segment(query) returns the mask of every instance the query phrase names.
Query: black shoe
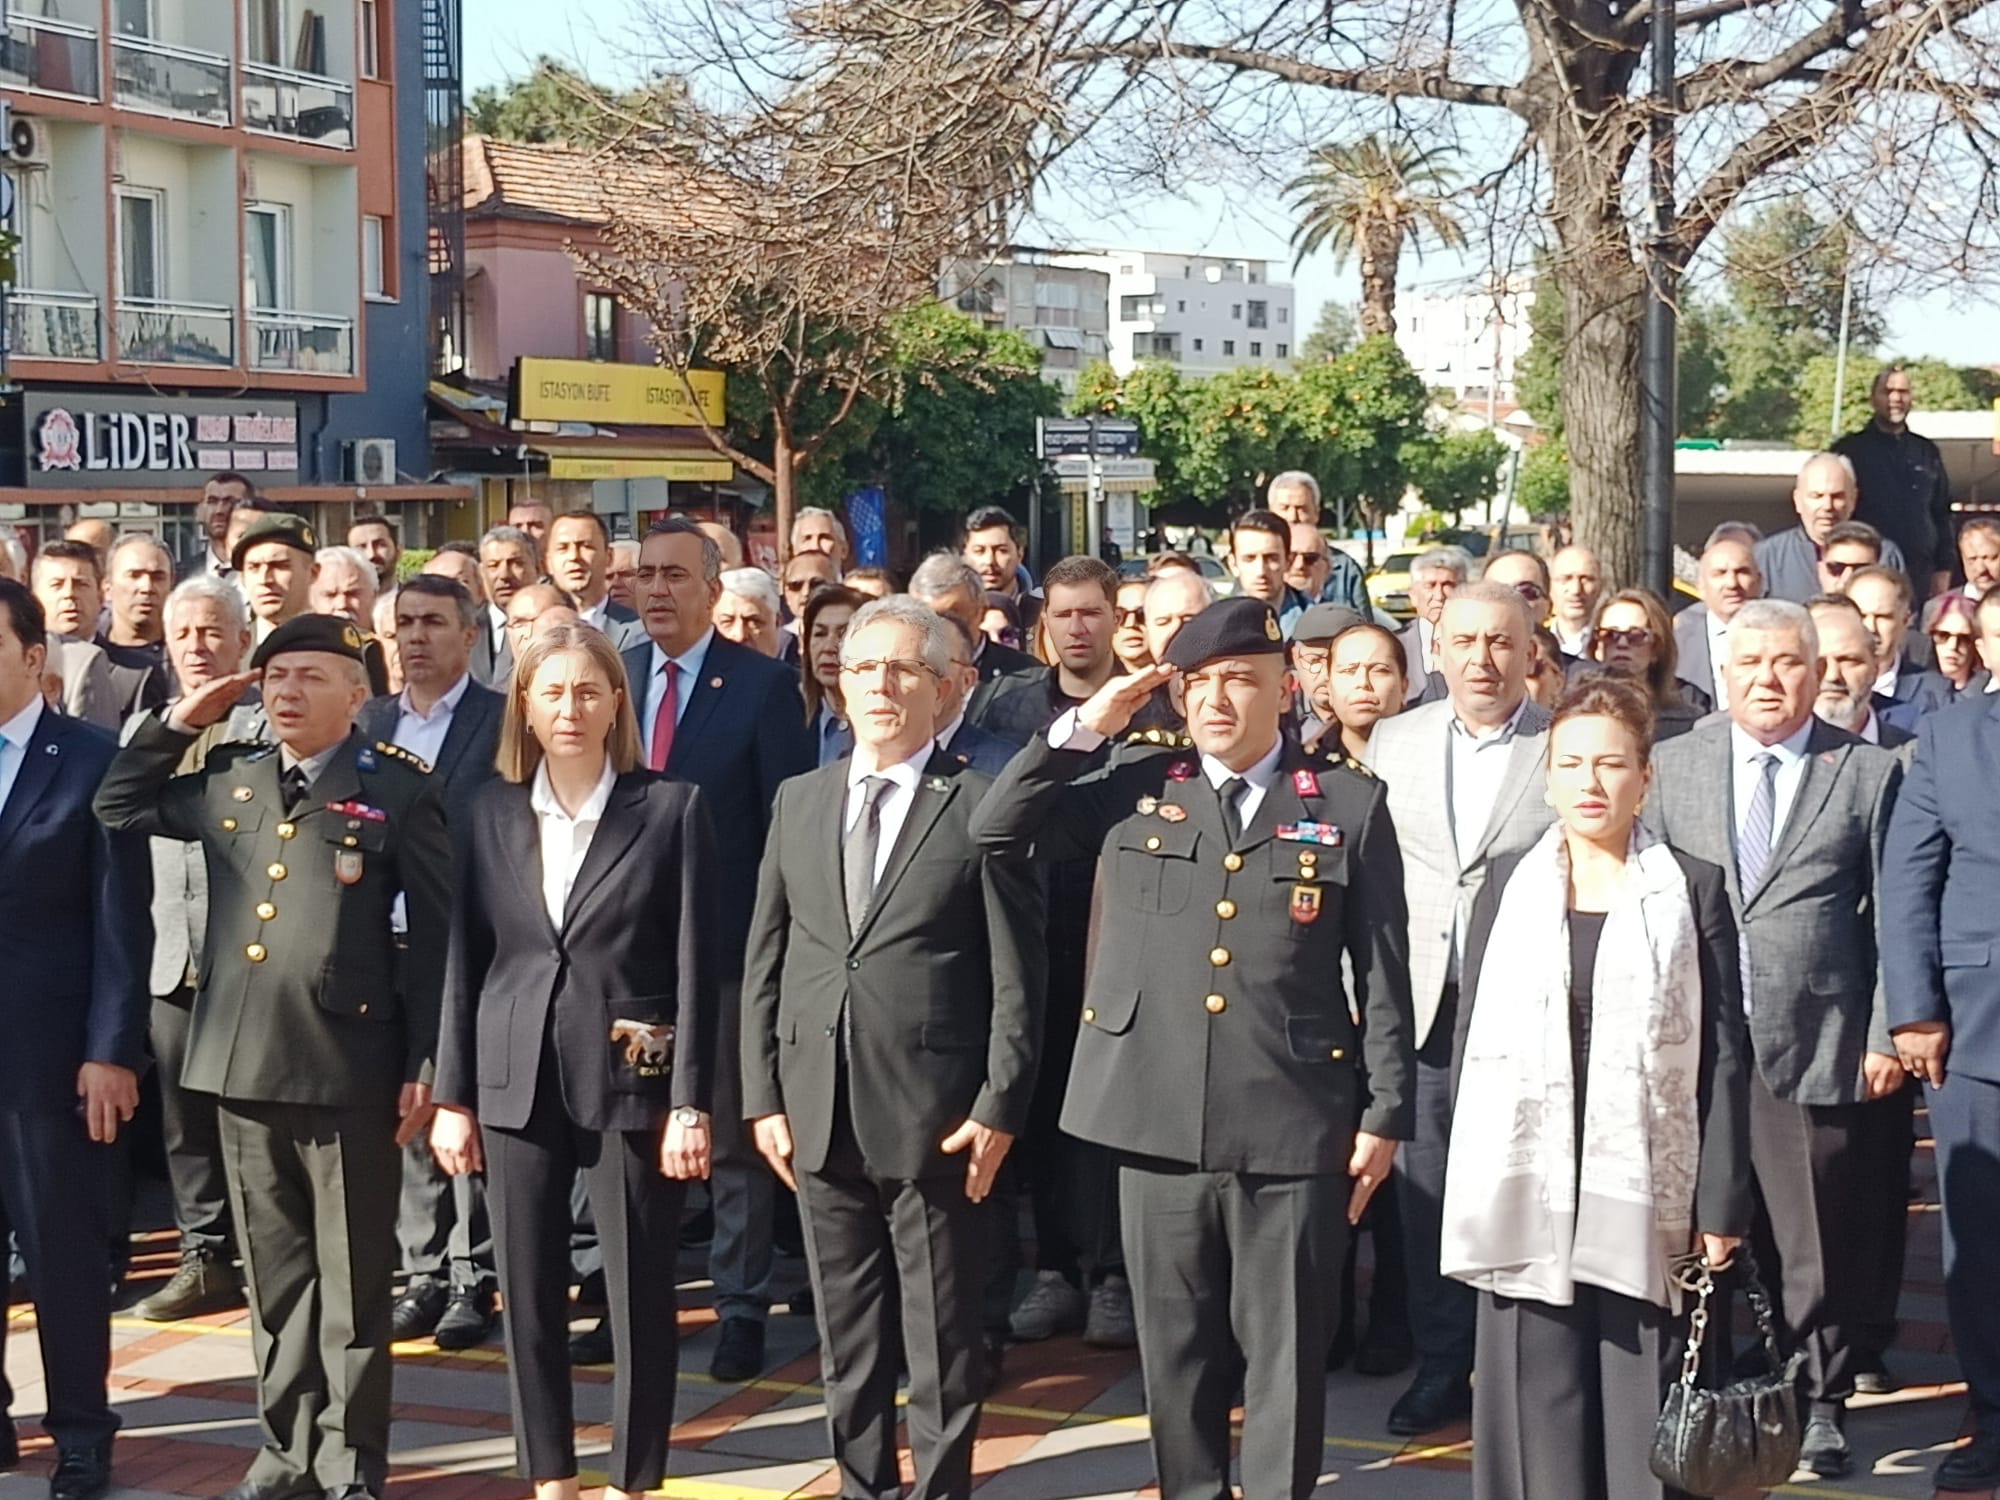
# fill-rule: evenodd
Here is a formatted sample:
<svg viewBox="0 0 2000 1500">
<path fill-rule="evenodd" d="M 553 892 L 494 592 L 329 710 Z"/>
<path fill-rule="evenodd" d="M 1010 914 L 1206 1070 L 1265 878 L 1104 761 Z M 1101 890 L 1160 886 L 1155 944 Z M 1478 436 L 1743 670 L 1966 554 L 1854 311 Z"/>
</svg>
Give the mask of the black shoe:
<svg viewBox="0 0 2000 1500">
<path fill-rule="evenodd" d="M 111 1440 L 107 1439 L 94 1446 L 77 1448 L 61 1452 L 49 1484 L 49 1500 L 95 1500 L 109 1491 L 111 1479 Z"/>
<path fill-rule="evenodd" d="M 604 1311 L 607 1305 L 603 1274 L 600 1270 L 584 1276 L 578 1286 L 573 1305 L 580 1311 Z"/>
<path fill-rule="evenodd" d="M 1882 1356 L 1870 1353 L 1856 1355 L 1853 1362 L 1853 1383 L 1856 1394 L 1879 1396 L 1892 1394 L 1900 1389 L 1900 1383 L 1887 1368 Z"/>
<path fill-rule="evenodd" d="M 149 1322 L 169 1322 L 243 1307 L 245 1300 L 240 1280 L 224 1258 L 211 1250 L 184 1250 L 178 1269 L 168 1283 L 136 1304 L 133 1310 L 138 1317 Z"/>
<path fill-rule="evenodd" d="M 1394 1436 L 1412 1437 L 1434 1432 L 1467 1415 L 1471 1406 L 1469 1383 L 1465 1377 L 1421 1372 L 1394 1405 L 1387 1419 L 1387 1430 Z"/>
<path fill-rule="evenodd" d="M 985 1391 L 989 1396 L 998 1389 L 1004 1376 L 1006 1340 L 1002 1335 L 989 1334 L 984 1338 L 984 1355 Z"/>
<path fill-rule="evenodd" d="M 788 1301 L 787 1306 L 790 1315 L 811 1318 L 816 1316 L 816 1308 L 812 1288 L 808 1284 L 793 1294 Z"/>
<path fill-rule="evenodd" d="M 432 1334 L 437 1327 L 449 1301 L 449 1292 L 445 1285 L 432 1279 L 411 1280 L 402 1298 L 397 1301 L 392 1312 L 392 1338 L 398 1341 L 416 1339 Z"/>
<path fill-rule="evenodd" d="M 1414 1350 L 1406 1327 L 1399 1325 L 1385 1329 L 1379 1321 L 1372 1321 L 1355 1351 L 1352 1362 L 1354 1373 L 1369 1377 L 1378 1377 L 1396 1374 L 1408 1368 L 1414 1359 Z"/>
<path fill-rule="evenodd" d="M 9 1472 L 18 1467 L 20 1457 L 16 1430 L 10 1418 L 0 1415 L 0 1472 Z"/>
<path fill-rule="evenodd" d="M 1328 1372 L 1335 1372 L 1345 1367 L 1353 1356 L 1355 1347 L 1351 1323 L 1344 1323 L 1329 1349 L 1326 1359 L 1325 1367 Z"/>
<path fill-rule="evenodd" d="M 463 1350 L 480 1346 L 490 1337 L 495 1321 L 493 1292 L 483 1288 L 453 1290 L 448 1303 L 436 1326 L 434 1337 L 437 1347 L 446 1350 Z"/>
<path fill-rule="evenodd" d="M 678 1243 L 681 1249 L 706 1249 L 712 1242 L 714 1231 L 714 1215 L 711 1207 L 705 1207 L 681 1224 Z"/>
<path fill-rule="evenodd" d="M 715 1380 L 734 1383 L 749 1380 L 762 1372 L 764 1366 L 765 1330 L 762 1323 L 750 1318 L 732 1317 L 722 1320 L 717 1344 L 711 1360 L 710 1374 Z"/>
<path fill-rule="evenodd" d="M 1840 1408 L 1836 1406 L 1821 1406 L 1816 1404 L 1804 1430 L 1798 1466 L 1821 1478 L 1837 1478 L 1847 1475 L 1852 1470 L 1852 1459 L 1842 1427 Z"/>
<path fill-rule="evenodd" d="M 613 1337 L 606 1318 L 600 1318 L 592 1327 L 572 1337 L 570 1341 L 570 1358 L 573 1366 L 603 1365 L 613 1363 L 615 1353 Z"/>
<path fill-rule="evenodd" d="M 1948 1492 L 1983 1492 L 2000 1486 L 2000 1433 L 1977 1432 L 1967 1444 L 1947 1455 L 1936 1470 L 1934 1481 L 1937 1490 Z"/>
</svg>

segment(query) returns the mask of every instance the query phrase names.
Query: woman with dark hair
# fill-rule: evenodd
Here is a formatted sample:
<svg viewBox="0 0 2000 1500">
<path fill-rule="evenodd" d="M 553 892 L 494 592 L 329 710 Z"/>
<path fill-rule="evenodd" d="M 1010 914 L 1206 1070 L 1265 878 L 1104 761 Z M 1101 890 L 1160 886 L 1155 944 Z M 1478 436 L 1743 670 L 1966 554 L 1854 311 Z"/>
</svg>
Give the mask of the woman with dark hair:
<svg viewBox="0 0 2000 1500">
<path fill-rule="evenodd" d="M 636 713 L 618 652 L 597 629 L 553 626 L 528 644 L 513 673 L 497 754 L 498 775 L 473 799 L 455 896 L 430 1143 L 447 1173 L 486 1170 L 506 1334 L 518 1470 L 539 1500 L 576 1500 L 578 1489 L 567 1309 L 572 1181 L 583 1173 L 603 1251 L 615 1365 L 607 1493 L 617 1500 L 659 1488 L 663 1478 L 678 1375 L 674 1258 L 686 1180 L 708 1176 L 714 1068 L 718 1000 L 716 845 L 699 790 L 644 768 Z"/>
<path fill-rule="evenodd" d="M 801 611 L 798 635 L 801 644 L 802 686 L 807 724 L 814 729 L 818 766 L 826 766 L 851 751 L 853 743 L 841 697 L 839 652 L 849 623 L 856 611 L 872 601 L 868 595 L 831 583 L 814 589 Z"/>
<path fill-rule="evenodd" d="M 1564 694 L 1549 730 L 1547 785 L 1558 819 L 1529 851 L 1495 863 L 1469 917 L 1455 1051 L 1460 1057 L 1443 1207 L 1441 1269 L 1478 1289 L 1473 1468 L 1475 1500 L 1661 1500 L 1648 1458 L 1676 1340 L 1669 1324 L 1681 1303 L 1678 1272 L 1696 1255 L 1716 1269 L 1730 1262 L 1753 1213 L 1748 1153 L 1748 1042 L 1741 1000 L 1736 933 L 1722 870 L 1658 842 L 1637 820 L 1651 778 L 1652 709 L 1639 687 L 1615 674 L 1592 674 Z"/>
<path fill-rule="evenodd" d="M 1934 647 L 1938 672 L 1950 683 L 1955 698 L 1982 690 L 1984 676 L 1977 647 L 1976 602 L 1961 591 L 1953 591 L 1933 597 L 1923 607 L 1920 626 Z"/>
<path fill-rule="evenodd" d="M 1589 636 L 1591 658 L 1611 672 L 1634 681 L 1647 695 L 1654 719 L 1653 744 L 1685 733 L 1714 707 L 1710 695 L 1677 677 L 1678 652 L 1670 615 L 1657 596 L 1643 588 L 1625 588 L 1600 598 L 1593 616 Z"/>
<path fill-rule="evenodd" d="M 989 640 L 1016 650 L 1024 649 L 1020 608 L 1011 596 L 994 591 L 988 591 L 984 596 L 980 627 Z"/>
</svg>

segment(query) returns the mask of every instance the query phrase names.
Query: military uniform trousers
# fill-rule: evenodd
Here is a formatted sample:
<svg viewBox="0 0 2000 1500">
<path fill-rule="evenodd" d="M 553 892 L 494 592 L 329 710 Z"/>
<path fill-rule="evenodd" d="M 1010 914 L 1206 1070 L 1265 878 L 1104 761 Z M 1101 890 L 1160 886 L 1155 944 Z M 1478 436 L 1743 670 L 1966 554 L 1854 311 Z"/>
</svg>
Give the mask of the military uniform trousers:
<svg viewBox="0 0 2000 1500">
<path fill-rule="evenodd" d="M 1336 1329 L 1339 1276 L 1349 1235 L 1346 1214 L 1352 1183 L 1344 1174 L 1272 1175 L 1202 1171 L 1180 1164 L 1127 1155 L 1120 1164 L 1120 1201 L 1155 1464 L 1162 1500 L 1227 1500 L 1230 1495 L 1230 1419 L 1239 1368 L 1232 1350 L 1242 1352 L 1244 1424 L 1240 1450 L 1241 1484 L 1246 1500 L 1309 1496 L 1323 1461 L 1326 1352 Z"/>
<path fill-rule="evenodd" d="M 220 1144 L 250 1305 L 264 1443 L 246 1479 L 259 1488 L 307 1490 L 362 1483 L 378 1496 L 386 1479 L 391 1397 L 390 1322 L 399 1170 L 394 1101 L 353 1108 L 223 1099 L 218 1110 Z"/>
<path fill-rule="evenodd" d="M 677 1234 L 686 1185 L 660 1174 L 661 1131 L 601 1132 L 576 1126 L 562 1104 L 555 1056 L 545 1050 L 527 1124 L 519 1130 L 483 1127 L 489 1208 L 494 1228 L 519 1473 L 532 1482 L 575 1476 L 574 1404 L 569 1353 L 568 1301 L 572 1184 L 582 1174 L 603 1263 L 615 1363 L 612 1403 L 613 1444 L 606 1464 L 610 1485 L 633 1491 L 656 1489 L 664 1477 L 678 1371 L 676 1268 Z"/>
<path fill-rule="evenodd" d="M 186 987 L 169 996 L 155 996 L 150 1007 L 149 1037 L 160 1094 L 163 1145 L 181 1251 L 201 1251 L 226 1260 L 234 1258 L 235 1252 L 219 1133 L 217 1097 L 183 1087 L 180 1081 L 187 1053 L 193 995 Z"/>
</svg>

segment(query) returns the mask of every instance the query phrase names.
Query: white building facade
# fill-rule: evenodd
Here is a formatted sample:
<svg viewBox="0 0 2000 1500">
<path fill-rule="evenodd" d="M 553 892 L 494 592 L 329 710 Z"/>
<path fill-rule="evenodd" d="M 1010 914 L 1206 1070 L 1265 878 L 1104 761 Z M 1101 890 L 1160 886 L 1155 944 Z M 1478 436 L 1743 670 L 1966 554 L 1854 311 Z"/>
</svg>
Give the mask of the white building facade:
<svg viewBox="0 0 2000 1500">
<path fill-rule="evenodd" d="M 1109 354 L 1109 278 L 1101 270 L 1069 264 L 1058 252 L 1012 245 L 1004 253 L 986 261 L 962 261 L 946 269 L 940 281 L 940 297 L 988 326 L 1019 332 L 1042 351 L 1044 379 L 1073 395 L 1082 367 Z"/>
<path fill-rule="evenodd" d="M 1450 390 L 1462 404 L 1475 408 L 1492 398 L 1509 407 L 1517 402 L 1515 369 L 1531 343 L 1530 313 L 1536 293 L 1533 277 L 1499 279 L 1484 289 L 1467 293 L 1427 296 L 1399 293 L 1396 306 L 1397 342 L 1411 366 L 1428 387 Z"/>
<path fill-rule="evenodd" d="M 1058 263 L 1100 271 L 1109 279 L 1109 359 L 1120 375 L 1128 374 L 1143 359 L 1158 359 L 1175 365 L 1188 377 L 1203 378 L 1244 366 L 1289 367 L 1299 337 L 1293 286 L 1271 279 L 1271 263 L 1250 259 L 1135 250 L 1075 252 L 1057 257 Z"/>
</svg>

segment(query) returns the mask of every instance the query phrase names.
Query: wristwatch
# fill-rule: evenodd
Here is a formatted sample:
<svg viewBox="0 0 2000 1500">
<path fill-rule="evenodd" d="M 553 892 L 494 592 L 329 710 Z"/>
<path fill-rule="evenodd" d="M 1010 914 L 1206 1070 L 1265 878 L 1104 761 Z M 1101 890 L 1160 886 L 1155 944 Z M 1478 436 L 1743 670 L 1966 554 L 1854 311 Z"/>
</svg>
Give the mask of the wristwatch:
<svg viewBox="0 0 2000 1500">
<path fill-rule="evenodd" d="M 676 1108 L 673 1112 L 673 1120 L 687 1129 L 705 1124 L 706 1118 L 702 1111 L 690 1106 Z"/>
</svg>

